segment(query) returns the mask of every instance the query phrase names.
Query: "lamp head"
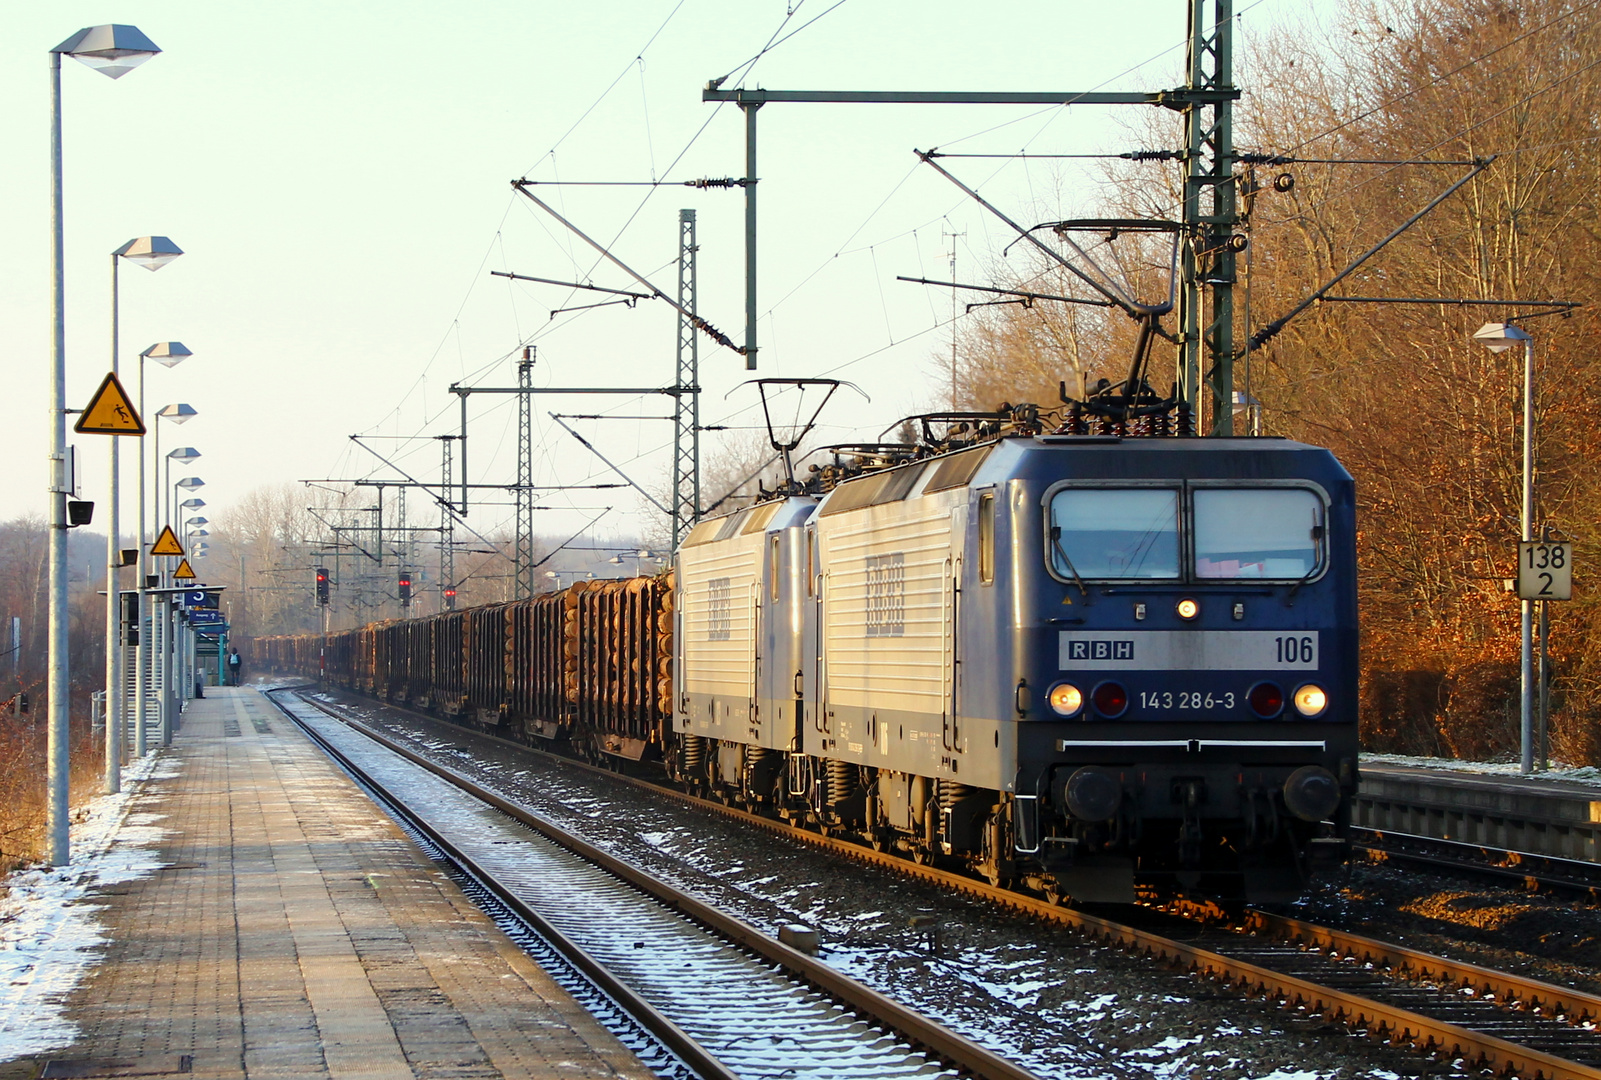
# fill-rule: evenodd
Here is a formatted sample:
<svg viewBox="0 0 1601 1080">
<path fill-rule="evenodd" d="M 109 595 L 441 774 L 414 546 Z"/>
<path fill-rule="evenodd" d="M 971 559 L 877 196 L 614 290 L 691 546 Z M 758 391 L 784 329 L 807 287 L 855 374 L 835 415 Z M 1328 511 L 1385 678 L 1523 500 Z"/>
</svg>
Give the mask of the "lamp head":
<svg viewBox="0 0 1601 1080">
<path fill-rule="evenodd" d="M 153 42 L 135 27 L 129 25 L 107 24 L 82 29 L 50 51 L 67 55 L 113 79 L 119 78 L 161 51 Z"/>
<path fill-rule="evenodd" d="M 140 355 L 154 360 L 168 367 L 172 367 L 193 355 L 191 350 L 179 342 L 159 342 L 142 351 Z"/>
<path fill-rule="evenodd" d="M 200 477 L 188 477 L 178 480 L 175 486 L 190 490 L 204 486 L 205 482 Z"/>
<path fill-rule="evenodd" d="M 179 403 L 166 405 L 155 414 L 160 418 L 168 420 L 175 424 L 183 424 L 198 414 L 194 408 L 188 404 Z"/>
<path fill-rule="evenodd" d="M 169 452 L 166 456 L 169 460 L 176 462 L 183 463 L 198 459 L 202 456 L 200 452 L 192 447 L 180 447 Z"/>
<path fill-rule="evenodd" d="M 203 516 L 197 516 L 186 519 L 186 524 L 192 526 L 201 526 L 209 524 L 209 520 Z"/>
<path fill-rule="evenodd" d="M 188 499 L 180 503 L 181 508 L 188 509 L 196 509 L 206 506 L 206 501 L 197 497 Z"/>
<path fill-rule="evenodd" d="M 1473 334 L 1473 339 L 1485 345 L 1493 352 L 1498 353 L 1506 351 L 1518 343 L 1531 340 L 1531 336 L 1516 325 L 1504 323 L 1487 323 Z"/>
<path fill-rule="evenodd" d="M 163 236 L 146 236 L 130 240 L 113 252 L 114 256 L 120 257 L 152 271 L 159 269 L 183 254 L 182 250 L 168 238 Z"/>
</svg>

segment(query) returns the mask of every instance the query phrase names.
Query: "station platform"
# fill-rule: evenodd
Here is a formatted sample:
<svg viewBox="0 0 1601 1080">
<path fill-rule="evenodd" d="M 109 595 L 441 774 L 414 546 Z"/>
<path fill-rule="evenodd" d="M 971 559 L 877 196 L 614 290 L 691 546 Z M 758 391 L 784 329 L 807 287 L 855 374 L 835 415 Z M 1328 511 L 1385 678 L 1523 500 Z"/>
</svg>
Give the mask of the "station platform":
<svg viewBox="0 0 1601 1080">
<path fill-rule="evenodd" d="M 1483 773 L 1362 761 L 1360 786 L 1353 809 L 1353 823 L 1364 827 L 1572 860 L 1601 861 L 1601 787 L 1553 778 Z"/>
<path fill-rule="evenodd" d="M 508 939 L 373 803 L 254 688 L 220 688 L 189 705 L 164 767 L 133 796 L 132 813 L 158 816 L 162 869 L 87 899 L 106 906 L 100 916 L 108 942 L 102 959 L 66 1000 L 68 1018 L 80 1033 L 72 1046 L 0 1067 L 0 1078 L 190 1075 L 197 1078 L 332 1078 L 336 1080 L 644 1078 L 654 1075 Z"/>
</svg>

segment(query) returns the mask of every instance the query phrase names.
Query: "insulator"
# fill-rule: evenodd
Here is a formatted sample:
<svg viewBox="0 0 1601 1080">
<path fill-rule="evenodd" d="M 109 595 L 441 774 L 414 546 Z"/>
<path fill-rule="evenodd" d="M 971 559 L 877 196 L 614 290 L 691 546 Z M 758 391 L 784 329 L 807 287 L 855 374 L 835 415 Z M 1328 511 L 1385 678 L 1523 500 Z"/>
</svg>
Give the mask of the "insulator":
<svg viewBox="0 0 1601 1080">
<path fill-rule="evenodd" d="M 1224 246 L 1229 250 L 1236 253 L 1245 251 L 1250 242 L 1248 237 L 1243 234 L 1232 234 L 1225 242 Z"/>
<path fill-rule="evenodd" d="M 1295 185 L 1295 177 L 1291 174 L 1287 172 L 1278 174 L 1274 177 L 1272 185 L 1275 191 L 1281 193 L 1287 193 L 1293 189 Z"/>
<path fill-rule="evenodd" d="M 1120 156 L 1126 159 L 1134 161 L 1164 161 L 1180 159 L 1182 152 L 1171 150 L 1138 150 L 1126 153 Z"/>
</svg>

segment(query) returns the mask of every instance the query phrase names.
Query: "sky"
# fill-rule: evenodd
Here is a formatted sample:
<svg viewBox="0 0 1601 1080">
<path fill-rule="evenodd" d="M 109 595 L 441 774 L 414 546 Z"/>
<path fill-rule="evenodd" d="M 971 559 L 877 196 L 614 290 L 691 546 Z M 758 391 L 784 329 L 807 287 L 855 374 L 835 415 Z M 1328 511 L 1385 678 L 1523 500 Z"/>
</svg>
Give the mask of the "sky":
<svg viewBox="0 0 1601 1080">
<path fill-rule="evenodd" d="M 240 4 L 170 0 L 9 4 L 0 43 L 0 176 L 12 255 L 0 263 L 5 395 L 21 410 L 0 430 L 2 518 L 44 513 L 50 356 L 48 50 L 81 27 L 111 21 L 136 25 L 165 51 L 118 81 L 63 60 L 68 407 L 83 407 L 110 366 L 110 252 L 133 236 L 169 235 L 186 254 L 155 274 L 125 264 L 120 277 L 123 382 L 137 394 L 139 350 L 156 341 L 183 341 L 193 359 L 145 371 L 146 414 L 180 401 L 199 411 L 183 428 L 163 424 L 162 450 L 191 445 L 212 519 L 254 488 L 307 480 L 401 477 L 352 435 L 419 480 L 437 481 L 441 435 L 459 431 L 454 384 L 511 387 L 523 346 L 536 346 L 535 385 L 657 387 L 673 381 L 676 312 L 658 300 L 550 315 L 606 296 L 491 277 L 496 270 L 636 291 L 637 285 L 510 186 L 519 176 L 542 182 L 531 190 L 665 292 L 674 292 L 678 210 L 697 210 L 700 316 L 743 341 L 743 204 L 738 190 L 572 185 L 572 181 L 681 181 L 743 174 L 744 124 L 737 107 L 702 102 L 705 82 L 794 90 L 1154 90 L 1182 81 L 1185 0 L 960 3 L 953 0 L 611 0 L 607 4 L 371 2 Z M 759 367 L 701 337 L 702 421 L 731 429 L 706 435 L 707 454 L 762 423 L 752 377 L 831 377 L 852 381 L 821 417 L 825 442 L 871 439 L 902 416 L 943 406 L 949 391 L 951 291 L 897 282 L 896 275 L 949 279 L 985 283 L 1013 234 L 912 154 L 913 148 L 1006 156 L 1135 150 L 1142 108 L 781 104 L 760 110 Z M 668 396 L 541 396 L 535 400 L 536 484 L 621 483 L 602 461 L 546 414 L 610 414 L 616 419 L 565 421 L 632 479 L 656 492 L 666 486 L 671 427 Z M 956 173 L 1025 224 L 1089 210 L 1102 193 L 1090 162 L 992 159 L 948 161 Z M 630 490 L 543 491 L 540 532 L 566 535 L 596 518 L 595 540 L 645 535 L 659 512 Z M 515 480 L 516 421 L 512 397 L 486 394 L 469 398 L 468 479 L 490 484 Z M 79 449 L 82 498 L 106 500 L 108 437 L 68 435 Z M 1305 15 L 1306 0 L 1238 4 L 1247 35 Z M 489 536 L 509 532 L 510 507 L 484 504 L 470 510 L 471 525 Z M 124 439 L 124 523 L 132 518 L 136 440 Z"/>
</svg>

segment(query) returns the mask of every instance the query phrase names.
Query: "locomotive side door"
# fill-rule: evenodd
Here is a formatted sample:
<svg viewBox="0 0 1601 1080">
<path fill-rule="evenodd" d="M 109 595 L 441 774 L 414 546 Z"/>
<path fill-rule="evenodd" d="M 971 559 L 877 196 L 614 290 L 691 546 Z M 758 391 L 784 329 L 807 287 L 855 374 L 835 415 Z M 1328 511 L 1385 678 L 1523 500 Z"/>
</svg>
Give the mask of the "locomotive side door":
<svg viewBox="0 0 1601 1080">
<path fill-rule="evenodd" d="M 942 629 L 942 704 L 943 746 L 948 751 L 960 753 L 963 747 L 959 715 L 959 706 L 962 659 L 959 648 L 960 635 L 959 631 L 962 571 L 968 516 L 968 507 L 964 504 L 951 508 L 949 552 L 945 561 L 941 591 Z"/>
</svg>

